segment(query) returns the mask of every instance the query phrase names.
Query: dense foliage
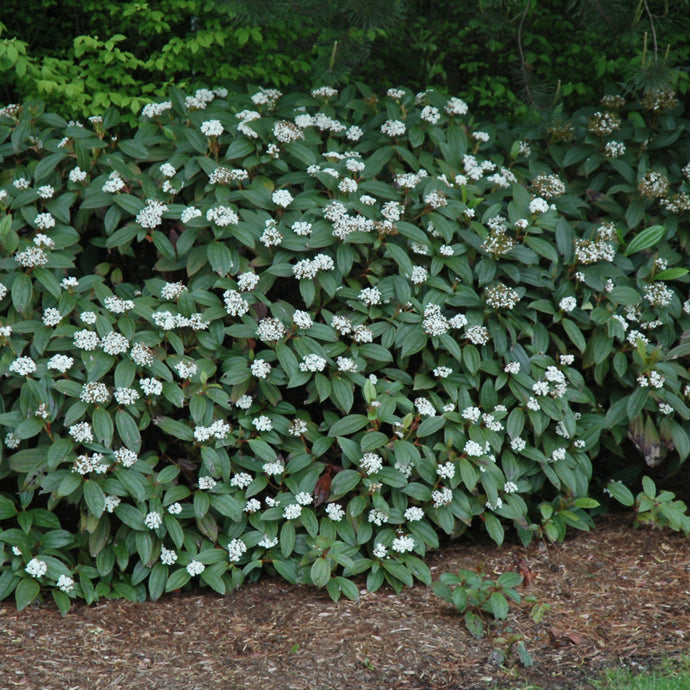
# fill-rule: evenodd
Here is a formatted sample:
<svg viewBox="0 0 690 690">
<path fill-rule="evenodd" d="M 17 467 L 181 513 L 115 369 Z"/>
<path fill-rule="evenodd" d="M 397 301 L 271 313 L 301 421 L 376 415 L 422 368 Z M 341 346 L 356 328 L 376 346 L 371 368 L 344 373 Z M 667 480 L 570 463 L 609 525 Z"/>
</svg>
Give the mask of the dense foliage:
<svg viewBox="0 0 690 690">
<path fill-rule="evenodd" d="M 536 536 L 562 540 L 568 526 L 588 530 L 601 488 L 631 505 L 630 486 L 649 464 L 677 470 L 690 452 L 686 331 L 690 326 L 687 265 L 690 158 L 688 123 L 671 92 L 628 106 L 618 97 L 535 131 L 475 123 L 463 100 L 393 88 L 384 96 L 354 86 L 285 96 L 271 89 L 230 96 L 224 91 L 171 92 L 170 101 L 148 105 L 132 139 L 118 139 L 116 110 L 83 124 L 66 121 L 34 102 L 0 111 L 0 373 L 0 599 L 14 593 L 21 608 L 49 589 L 63 611 L 74 597 L 124 596 L 139 599 L 184 587 L 195 577 L 222 593 L 265 572 L 327 588 L 331 596 L 358 596 L 354 576 L 365 575 L 368 589 L 431 581 L 423 557 L 440 539 L 483 527 L 499 545 L 510 526 L 525 543 Z"/>
<path fill-rule="evenodd" d="M 170 85 L 191 89 L 218 85 L 243 92 L 247 82 L 305 91 L 319 84 L 341 85 L 358 80 L 381 92 L 392 84 L 403 83 L 418 91 L 431 86 L 459 95 L 484 114 L 524 117 L 535 108 L 548 108 L 561 102 L 568 110 L 594 103 L 606 89 L 640 95 L 669 88 L 683 94 L 688 86 L 690 16 L 687 0 L 670 3 L 664 0 L 609 0 L 605 3 L 583 0 L 440 2 L 424 0 L 343 1 L 338 2 L 271 0 L 152 0 L 148 2 L 99 3 L 92 0 L 4 0 L 0 13 L 0 102 L 9 103 L 39 98 L 68 119 L 103 113 L 110 104 L 121 108 L 129 125 L 148 100 L 165 99 Z"/>
</svg>

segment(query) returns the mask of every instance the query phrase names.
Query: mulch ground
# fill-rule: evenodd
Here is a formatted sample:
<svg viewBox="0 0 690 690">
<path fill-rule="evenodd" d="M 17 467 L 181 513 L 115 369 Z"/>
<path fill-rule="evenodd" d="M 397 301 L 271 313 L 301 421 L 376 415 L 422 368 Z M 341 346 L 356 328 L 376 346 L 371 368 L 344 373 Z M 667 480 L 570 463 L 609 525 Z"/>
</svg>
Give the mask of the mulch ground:
<svg viewBox="0 0 690 690">
<path fill-rule="evenodd" d="M 535 576 L 508 617 L 479 641 L 468 633 L 458 612 L 420 584 L 397 595 L 387 588 L 372 594 L 363 592 L 358 601 L 331 602 L 325 592 L 272 580 L 251 584 L 224 598 L 211 593 L 170 596 L 154 604 L 110 600 L 88 607 L 79 604 L 63 618 L 52 605 L 31 607 L 18 613 L 10 601 L 0 604 L 0 678 L 2 687 L 70 690 L 141 689 L 190 690 L 214 688 L 290 689 L 460 689 L 508 687 L 587 688 L 606 668 L 618 666 L 651 667 L 662 658 L 690 651 L 690 540 L 680 535 L 630 527 L 631 515 L 621 514 L 601 518 L 592 533 L 576 533 L 563 544 L 506 545 L 499 549 L 487 544 L 464 543 L 447 547 L 429 557 L 435 580 L 442 572 L 480 568 L 491 578 L 514 568 L 518 558 Z M 529 667 L 522 666 L 508 640 L 522 638 L 535 663 Z M 548 606 L 541 622 L 529 616 L 535 604 Z"/>
</svg>

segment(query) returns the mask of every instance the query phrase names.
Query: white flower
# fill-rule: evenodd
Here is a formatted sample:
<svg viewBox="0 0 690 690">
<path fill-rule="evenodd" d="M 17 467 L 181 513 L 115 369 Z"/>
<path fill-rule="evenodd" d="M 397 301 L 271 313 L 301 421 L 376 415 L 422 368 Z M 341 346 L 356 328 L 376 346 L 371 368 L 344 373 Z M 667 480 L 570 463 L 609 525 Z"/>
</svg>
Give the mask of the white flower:
<svg viewBox="0 0 690 690">
<path fill-rule="evenodd" d="M 302 505 L 298 504 L 288 504 L 284 509 L 283 513 L 283 517 L 288 520 L 293 520 L 299 518 L 302 512 Z"/>
<path fill-rule="evenodd" d="M 337 358 L 337 365 L 339 371 L 355 373 L 358 371 L 358 365 L 353 359 L 345 357 L 339 356 Z"/>
<path fill-rule="evenodd" d="M 238 488 L 243 489 L 247 488 L 253 481 L 253 477 L 248 473 L 244 472 L 241 472 L 234 475 L 230 481 L 230 485 Z"/>
<path fill-rule="evenodd" d="M 428 273 L 427 269 L 421 266 L 413 266 L 412 273 L 410 279 L 413 284 L 418 285 L 424 283 L 428 278 Z"/>
<path fill-rule="evenodd" d="M 504 366 L 504 372 L 512 374 L 518 374 L 520 370 L 520 362 L 510 362 Z"/>
<path fill-rule="evenodd" d="M 311 317 L 308 312 L 297 310 L 293 313 L 293 321 L 297 327 L 303 330 L 309 329 L 313 324 Z"/>
<path fill-rule="evenodd" d="M 382 296 L 380 290 L 376 287 L 368 287 L 362 289 L 359 294 L 359 298 L 365 305 L 370 306 L 377 305 L 381 303 Z"/>
<path fill-rule="evenodd" d="M 426 105 L 422 110 L 420 115 L 421 119 L 431 124 L 436 124 L 440 118 L 440 111 L 436 108 L 432 106 Z"/>
<path fill-rule="evenodd" d="M 250 367 L 252 375 L 258 378 L 263 379 L 267 378 L 270 374 L 271 370 L 271 365 L 263 359 L 257 359 L 252 362 Z"/>
<path fill-rule="evenodd" d="M 230 225 L 237 225 L 239 222 L 239 218 L 236 212 L 232 208 L 222 205 L 220 205 L 208 210 L 206 214 L 206 219 L 211 222 L 213 222 L 220 227 L 224 227 Z"/>
<path fill-rule="evenodd" d="M 400 536 L 402 537 L 397 537 L 393 540 L 391 548 L 395 551 L 400 553 L 404 553 L 409 552 L 414 550 L 415 543 L 413 538 L 410 536 Z"/>
<path fill-rule="evenodd" d="M 452 490 L 446 487 L 441 488 L 432 492 L 433 507 L 437 508 L 448 505 L 452 502 L 453 498 Z"/>
<path fill-rule="evenodd" d="M 247 547 L 245 543 L 240 539 L 236 538 L 228 543 L 227 547 L 229 554 L 229 560 L 232 562 L 238 562 L 246 551 Z"/>
<path fill-rule="evenodd" d="M 577 304 L 576 298 L 571 296 L 567 296 L 560 300 L 559 304 L 559 308 L 566 312 L 571 312 L 576 308 Z"/>
<path fill-rule="evenodd" d="M 12 362 L 9 367 L 9 371 L 17 374 L 21 376 L 27 376 L 35 372 L 37 367 L 36 364 L 31 357 L 23 356 L 24 357 L 19 357 Z"/>
<path fill-rule="evenodd" d="M 360 461 L 360 466 L 369 474 L 374 474 L 381 470 L 383 466 L 383 460 L 379 455 L 370 452 L 364 454 Z"/>
<path fill-rule="evenodd" d="M 529 207 L 530 214 L 541 213 L 546 213 L 549 209 L 549 204 L 544 199 L 540 197 L 536 197 L 530 202 Z"/>
<path fill-rule="evenodd" d="M 83 181 L 87 178 L 87 173 L 79 168 L 80 167 L 76 167 L 70 171 L 69 176 L 69 181 L 73 183 L 78 183 Z"/>
<path fill-rule="evenodd" d="M 145 526 L 152 530 L 154 530 L 161 526 L 162 522 L 162 516 L 159 512 L 152 511 L 147 514 L 144 520 Z"/>
<path fill-rule="evenodd" d="M 133 309 L 135 305 L 132 300 L 124 300 L 117 296 L 109 296 L 104 301 L 105 308 L 115 314 L 121 314 Z"/>
<path fill-rule="evenodd" d="M 139 393 L 135 390 L 130 388 L 122 387 L 117 387 L 114 393 L 114 396 L 119 405 L 132 405 L 140 398 Z"/>
<path fill-rule="evenodd" d="M 381 511 L 377 509 L 371 509 L 368 515 L 368 522 L 373 523 L 378 526 L 380 526 L 384 523 L 387 523 L 389 519 L 388 515 Z"/>
<path fill-rule="evenodd" d="M 436 412 L 434 407 L 430 401 L 423 397 L 419 397 L 414 400 L 414 404 L 419 414 L 425 416 L 435 416 Z"/>
<path fill-rule="evenodd" d="M 214 136 L 221 136 L 224 130 L 222 123 L 218 120 L 214 119 L 212 120 L 204 121 L 201 125 L 201 131 L 204 135 L 209 137 Z"/>
<path fill-rule="evenodd" d="M 245 410 L 250 408 L 253 402 L 251 395 L 244 394 L 235 402 L 235 406 L 241 409 Z"/>
<path fill-rule="evenodd" d="M 259 240 L 268 248 L 274 246 L 278 246 L 282 243 L 283 237 L 282 233 L 277 229 L 275 220 L 271 219 L 265 221 L 265 228 Z"/>
<path fill-rule="evenodd" d="M 303 361 L 299 365 L 300 370 L 304 372 L 310 371 L 311 372 L 319 372 L 323 371 L 327 363 L 326 359 L 314 353 L 303 356 Z"/>
<path fill-rule="evenodd" d="M 115 193 L 121 190 L 125 187 L 125 182 L 120 176 L 118 172 L 114 171 L 110 173 L 107 181 L 102 185 L 102 191 L 108 193 Z"/>
<path fill-rule="evenodd" d="M 443 366 L 438 366 L 433 371 L 434 375 L 439 378 L 446 378 L 454 372 L 451 368 Z"/>
<path fill-rule="evenodd" d="M 189 362 L 179 361 L 174 367 L 177 371 L 181 379 L 191 379 L 198 371 L 198 367 L 195 362 Z"/>
<path fill-rule="evenodd" d="M 480 457 L 486 454 L 481 445 L 474 441 L 470 440 L 465 443 L 463 452 L 472 457 Z"/>
<path fill-rule="evenodd" d="M 101 347 L 106 354 L 117 355 L 126 353 L 129 349 L 129 340 L 119 333 L 111 331 L 101 340 Z"/>
<path fill-rule="evenodd" d="M 193 576 L 200 575 L 205 569 L 205 565 L 200 562 L 196 560 L 192 560 L 186 567 L 188 574 L 193 577 Z"/>
<path fill-rule="evenodd" d="M 381 543 L 377 543 L 374 547 L 373 552 L 373 557 L 380 559 L 387 558 L 388 549 Z"/>
<path fill-rule="evenodd" d="M 215 487 L 217 483 L 213 477 L 209 476 L 201 476 L 198 480 L 198 485 L 200 490 L 211 490 Z"/>
<path fill-rule="evenodd" d="M 479 421 L 481 414 L 480 408 L 472 406 L 465 408 L 462 412 L 462 417 L 468 420 L 473 423 L 475 423 Z"/>
<path fill-rule="evenodd" d="M 187 223 L 194 218 L 202 216 L 202 212 L 198 208 L 191 206 L 184 208 L 181 214 L 180 219 L 182 223 Z"/>
<path fill-rule="evenodd" d="M 25 249 L 14 256 L 15 261 L 20 265 L 26 268 L 31 268 L 37 266 L 44 266 L 48 261 L 48 256 L 40 247 L 34 246 L 30 246 Z"/>
<path fill-rule="evenodd" d="M 114 511 L 121 502 L 121 500 L 119 497 L 112 495 L 107 495 L 105 498 L 105 508 L 108 513 L 113 513 Z"/>
<path fill-rule="evenodd" d="M 326 506 L 326 513 L 331 520 L 335 522 L 340 522 L 345 515 L 345 511 L 339 504 L 335 503 L 331 503 Z"/>
<path fill-rule="evenodd" d="M 424 517 L 424 510 L 419 507 L 411 507 L 405 510 L 404 515 L 405 519 L 411 522 L 422 520 Z"/>
<path fill-rule="evenodd" d="M 56 223 L 55 219 L 51 214 L 46 212 L 47 213 L 41 213 L 36 216 L 35 220 L 36 228 L 44 230 L 49 229 L 55 227 Z"/>
<path fill-rule="evenodd" d="M 85 351 L 93 351 L 99 346 L 100 340 L 98 336 L 95 332 L 87 330 L 82 330 L 74 333 L 73 339 L 75 347 Z"/>
<path fill-rule="evenodd" d="M 178 502 L 173 502 L 168 508 L 168 513 L 172 515 L 176 515 L 181 513 L 182 511 L 182 505 Z"/>
<path fill-rule="evenodd" d="M 32 558 L 26 566 L 25 571 L 31 576 L 35 578 L 39 578 L 45 575 L 47 571 L 47 564 L 43 561 L 36 558 Z"/>
<path fill-rule="evenodd" d="M 162 546 L 161 549 L 160 559 L 163 564 L 170 566 L 175 564 L 178 558 L 177 554 L 174 550 L 170 550 Z"/>
<path fill-rule="evenodd" d="M 287 208 L 294 199 L 291 193 L 288 190 L 282 189 L 275 191 L 272 195 L 272 200 L 275 204 L 284 208 Z"/>
<path fill-rule="evenodd" d="M 381 132 L 386 135 L 392 137 L 400 136 L 404 134 L 406 130 L 405 122 L 400 121 L 392 120 L 388 119 L 381 127 Z"/>
<path fill-rule="evenodd" d="M 534 411 L 538 411 L 541 409 L 538 401 L 534 397 L 530 397 L 527 402 L 526 405 L 530 410 Z"/>
<path fill-rule="evenodd" d="M 468 113 L 468 108 L 465 102 L 458 98 L 454 97 L 449 99 L 443 109 L 450 115 L 464 115 Z"/>
<path fill-rule="evenodd" d="M 488 329 L 483 326 L 471 326 L 466 329 L 465 335 L 473 344 L 477 345 L 481 345 L 485 344 L 489 342 L 489 336 Z"/>
<path fill-rule="evenodd" d="M 138 456 L 135 452 L 124 447 L 122 447 L 113 452 L 117 461 L 125 467 L 129 468 L 133 466 L 138 460 Z"/>
<path fill-rule="evenodd" d="M 163 387 L 162 383 L 158 380 L 154 378 L 143 378 L 138 382 L 141 388 L 145 395 L 150 396 L 156 396 L 161 395 Z"/>
<path fill-rule="evenodd" d="M 74 362 L 73 358 L 65 355 L 58 354 L 53 356 L 47 363 L 47 368 L 56 370 L 62 373 L 64 373 L 69 370 L 72 366 Z"/>
<path fill-rule="evenodd" d="M 443 478 L 452 479 L 455 475 L 455 465 L 451 462 L 447 462 L 437 466 L 436 471 L 439 476 Z"/>
<path fill-rule="evenodd" d="M 518 491 L 518 485 L 511 481 L 509 481 L 504 484 L 503 491 L 507 494 L 509 494 L 514 493 Z"/>
<path fill-rule="evenodd" d="M 286 332 L 285 326 L 276 318 L 269 317 L 261 320 L 258 325 L 257 335 L 261 341 L 270 343 L 278 341 L 285 336 Z"/>
<path fill-rule="evenodd" d="M 252 420 L 252 423 L 258 431 L 271 431 L 273 428 L 272 422 L 270 418 L 264 415 L 262 415 Z"/>
<path fill-rule="evenodd" d="M 88 382 L 83 385 L 80 394 L 80 399 L 84 402 L 89 403 L 102 404 L 107 403 L 110 399 L 110 394 L 106 385 L 100 382 Z"/>
<path fill-rule="evenodd" d="M 68 593 L 73 590 L 74 584 L 74 580 L 67 575 L 61 574 L 57 580 L 56 585 L 61 592 Z"/>
<path fill-rule="evenodd" d="M 257 499 L 251 498 L 247 502 L 244 508 L 244 512 L 249 513 L 247 514 L 252 514 L 260 510 L 261 504 Z"/>
</svg>

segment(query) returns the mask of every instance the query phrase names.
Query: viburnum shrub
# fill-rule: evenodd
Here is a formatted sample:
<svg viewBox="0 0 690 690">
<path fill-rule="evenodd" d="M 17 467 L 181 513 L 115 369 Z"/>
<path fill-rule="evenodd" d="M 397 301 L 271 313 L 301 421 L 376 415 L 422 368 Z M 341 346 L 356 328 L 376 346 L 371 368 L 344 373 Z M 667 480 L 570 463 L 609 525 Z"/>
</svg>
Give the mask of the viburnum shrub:
<svg viewBox="0 0 690 690">
<path fill-rule="evenodd" d="M 511 525 L 525 544 L 536 535 L 562 540 L 568 526 L 588 530 L 600 483 L 627 501 L 630 490 L 610 477 L 632 465 L 679 464 L 689 454 L 688 368 L 687 225 L 690 142 L 676 103 L 624 106 L 619 99 L 518 135 L 494 124 L 476 125 L 460 99 L 393 88 L 383 97 L 353 86 L 287 95 L 268 89 L 245 95 L 205 90 L 147 106 L 132 139 L 118 139 L 116 111 L 82 125 L 43 112 L 39 102 L 5 107 L 0 114 L 0 340 L 0 427 L 0 600 L 14 593 L 20 609 L 49 590 L 63 612 L 73 599 L 121 596 L 138 600 L 186 587 L 194 577 L 223 594 L 264 572 L 326 588 L 333 598 L 359 594 L 353 578 L 366 574 L 367 589 L 431 581 L 423 557 L 440 539 L 483 527 L 498 545 Z M 628 435 L 645 455 L 629 454 Z"/>
</svg>

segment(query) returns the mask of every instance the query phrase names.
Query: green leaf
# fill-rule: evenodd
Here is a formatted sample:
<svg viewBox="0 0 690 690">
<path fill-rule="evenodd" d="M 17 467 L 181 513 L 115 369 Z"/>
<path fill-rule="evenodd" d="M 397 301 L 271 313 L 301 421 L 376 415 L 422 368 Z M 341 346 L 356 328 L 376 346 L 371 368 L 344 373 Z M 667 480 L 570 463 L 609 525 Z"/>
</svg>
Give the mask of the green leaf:
<svg viewBox="0 0 690 690">
<path fill-rule="evenodd" d="M 153 421 L 161 430 L 177 439 L 190 442 L 194 440 L 194 437 L 192 429 L 181 422 L 165 417 L 160 417 Z"/>
<path fill-rule="evenodd" d="M 350 436 L 369 424 L 366 416 L 359 414 L 351 414 L 339 420 L 332 425 L 328 433 L 329 436 Z"/>
<path fill-rule="evenodd" d="M 364 434 L 361 439 L 360 446 L 363 453 L 374 450 L 386 444 L 389 440 L 388 435 L 376 431 L 372 431 Z"/>
<path fill-rule="evenodd" d="M 280 531 L 280 537 L 279 537 L 281 552 L 284 558 L 287 558 L 291 555 L 295 548 L 296 538 L 296 532 L 294 522 L 290 520 L 286 520 L 283 524 Z"/>
<path fill-rule="evenodd" d="M 32 300 L 32 282 L 28 275 L 23 273 L 19 273 L 12 284 L 11 294 L 12 296 L 12 302 L 17 312 L 22 313 L 26 310 Z"/>
<path fill-rule="evenodd" d="M 96 407 L 93 413 L 92 419 L 93 425 L 93 431 L 97 440 L 108 447 L 111 445 L 114 431 L 114 425 L 110 414 L 104 407 Z"/>
<path fill-rule="evenodd" d="M 471 611 L 466 611 L 464 619 L 466 627 L 470 634 L 477 639 L 481 639 L 484 635 L 484 626 L 481 617 Z"/>
<path fill-rule="evenodd" d="M 37 599 L 40 593 L 40 585 L 38 581 L 32 578 L 27 577 L 20 580 L 15 590 L 15 597 L 17 609 L 19 612 L 25 608 L 36 599 Z"/>
<path fill-rule="evenodd" d="M 497 619 L 506 619 L 510 608 L 504 595 L 499 592 L 493 592 L 486 605 L 487 610 Z"/>
<path fill-rule="evenodd" d="M 313 584 L 317 587 L 323 587 L 327 585 L 331 577 L 331 563 L 326 557 L 320 557 L 315 560 L 310 569 L 310 576 Z"/>
<path fill-rule="evenodd" d="M 93 480 L 86 479 L 83 488 L 86 504 L 91 514 L 97 517 L 100 517 L 105 509 L 105 495 L 98 483 Z"/>
<path fill-rule="evenodd" d="M 626 248 L 625 255 L 629 256 L 634 253 L 640 251 L 653 247 L 659 243 L 664 237 L 666 233 L 666 228 L 662 225 L 654 225 L 642 231 L 633 238 Z"/>
<path fill-rule="evenodd" d="M 129 413 L 123 410 L 116 410 L 115 422 L 119 437 L 124 443 L 128 449 L 138 453 L 141 448 L 141 438 L 139 430 L 135 421 Z"/>
<path fill-rule="evenodd" d="M 581 331 L 575 323 L 569 319 L 564 318 L 562 321 L 563 327 L 571 341 L 577 347 L 580 352 L 584 352 L 587 344 L 584 336 Z"/>
<path fill-rule="evenodd" d="M 360 483 L 362 478 L 359 472 L 354 470 L 344 470 L 336 474 L 331 483 L 331 492 L 330 496 L 331 500 L 335 500 L 349 493 Z"/>
<path fill-rule="evenodd" d="M 505 532 L 502 524 L 496 516 L 488 512 L 484 514 L 485 527 L 489 535 L 499 547 L 504 542 Z"/>
<path fill-rule="evenodd" d="M 165 591 L 168 580 L 168 567 L 159 561 L 153 567 L 149 576 L 148 583 L 149 594 L 152 601 L 157 601 Z"/>
</svg>

